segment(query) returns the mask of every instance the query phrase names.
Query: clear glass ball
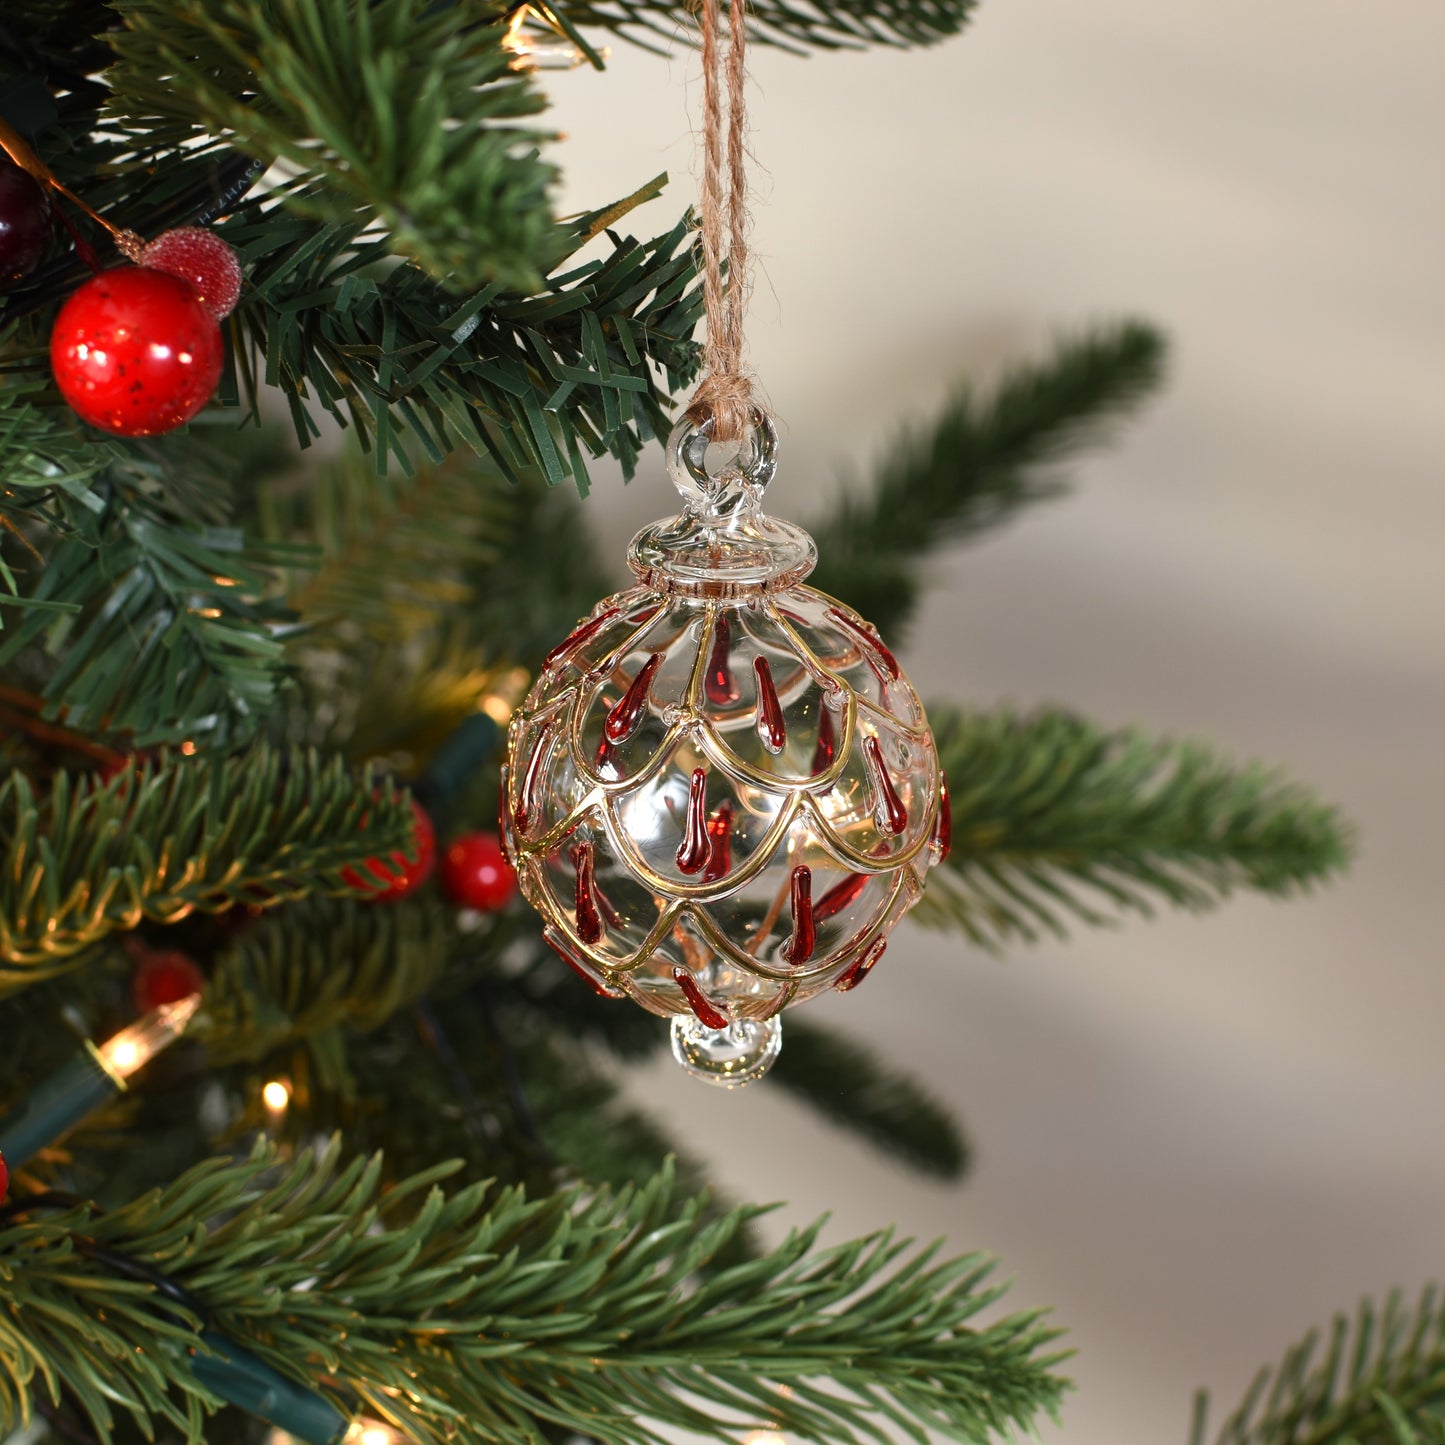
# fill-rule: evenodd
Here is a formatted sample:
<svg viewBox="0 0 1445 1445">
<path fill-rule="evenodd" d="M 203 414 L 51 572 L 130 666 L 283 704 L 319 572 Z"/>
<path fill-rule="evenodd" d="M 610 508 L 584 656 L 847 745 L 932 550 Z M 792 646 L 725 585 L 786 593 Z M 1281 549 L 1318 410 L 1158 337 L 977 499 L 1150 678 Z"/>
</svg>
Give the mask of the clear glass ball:
<svg viewBox="0 0 1445 1445">
<path fill-rule="evenodd" d="M 926 874 L 947 848 L 946 794 L 935 747 L 919 698 L 882 640 L 847 606 L 801 583 L 813 556 L 807 535 L 746 505 L 728 519 L 733 536 L 709 551 L 702 533 L 717 520 L 705 497 L 679 519 L 644 530 L 629 554 L 640 584 L 605 600 L 551 655 L 510 726 L 502 815 L 503 836 L 524 894 L 544 918 L 547 942 L 596 991 L 674 1018 L 673 1052 L 697 1076 L 731 1087 L 760 1075 L 777 1055 L 778 1012 L 828 989 L 853 989 L 880 960 L 892 925 L 920 897 Z M 669 547 L 687 533 L 680 566 L 669 566 Z M 674 455 L 701 430 L 686 424 Z"/>
</svg>

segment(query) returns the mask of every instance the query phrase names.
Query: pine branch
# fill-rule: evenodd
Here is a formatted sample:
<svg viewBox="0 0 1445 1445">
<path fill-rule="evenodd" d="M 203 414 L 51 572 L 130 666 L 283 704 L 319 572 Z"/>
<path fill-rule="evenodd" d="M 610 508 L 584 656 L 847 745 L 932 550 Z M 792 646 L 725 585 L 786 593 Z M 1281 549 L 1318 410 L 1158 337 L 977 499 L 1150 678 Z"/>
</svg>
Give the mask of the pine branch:
<svg viewBox="0 0 1445 1445">
<path fill-rule="evenodd" d="M 93 433 L 82 434 L 67 411 L 35 405 L 45 387 L 35 380 L 18 380 L 0 386 L 0 521 L 14 536 L 26 525 L 38 522 L 47 529 L 63 533 L 73 532 L 87 511 L 98 512 L 104 504 L 88 484 L 116 460 L 117 447 Z M 0 561 L 0 582 L 19 606 L 31 604 L 33 600 L 22 596 L 12 571 Z"/>
<path fill-rule="evenodd" d="M 358 778 L 314 753 L 261 750 L 229 758 L 164 756 L 102 785 L 94 777 L 57 774 L 47 791 L 38 792 L 21 773 L 11 773 L 0 789 L 0 993 L 66 970 L 80 951 L 115 931 L 134 929 L 143 919 L 172 924 L 195 911 L 217 913 L 237 905 L 267 907 L 318 892 L 340 897 L 354 893 L 340 872 L 411 848 L 414 820 L 406 795 L 368 774 Z"/>
<path fill-rule="evenodd" d="M 71 726 L 88 731 L 133 732 L 139 745 L 207 736 L 217 742 L 246 737 L 273 707 L 283 675 L 284 651 L 276 629 L 291 616 L 280 602 L 267 596 L 275 571 L 305 555 L 305 549 L 251 544 L 232 527 L 186 523 L 168 497 L 155 494 L 154 465 L 138 449 L 110 467 L 103 511 L 82 513 L 75 531 L 54 539 L 26 596 L 31 604 L 0 650 L 0 667 L 9 665 L 29 649 L 41 649 L 50 659 L 43 688 L 48 717 L 64 716 Z"/>
<path fill-rule="evenodd" d="M 887 1070 L 871 1052 L 854 1042 L 789 1015 L 785 1026 L 786 1045 L 769 1077 L 838 1126 L 853 1131 L 882 1152 L 895 1157 L 921 1173 L 948 1180 L 960 1179 L 967 1167 L 967 1149 L 952 1118 L 914 1081 Z"/>
<path fill-rule="evenodd" d="M 511 490 L 507 540 L 494 564 L 471 572 L 474 597 L 466 615 L 467 632 L 481 644 L 525 665 L 537 668 L 543 656 L 587 614 L 599 599 L 616 589 L 617 579 L 601 560 L 587 513 L 570 491 L 549 487 L 534 473 L 528 473 Z"/>
<path fill-rule="evenodd" d="M 549 277 L 541 294 L 522 298 L 492 286 L 468 296 L 432 280 L 411 265 L 380 269 L 390 253 L 387 238 L 364 235 L 366 217 L 324 226 L 285 213 L 308 189 L 303 186 L 284 191 L 284 204 L 251 205 L 223 229 L 246 260 L 252 285 L 238 312 L 245 340 L 240 369 L 283 389 L 302 446 L 319 432 L 309 409 L 318 405 L 342 425 L 355 425 L 382 469 L 391 455 L 408 467 L 416 449 L 438 462 L 460 441 L 492 459 L 508 478 L 535 465 L 553 485 L 570 474 L 586 490 L 584 453 L 616 455 L 629 476 L 645 439 L 667 433 L 669 392 L 682 388 L 697 369 L 697 349 L 690 336 L 700 313 L 693 257 L 686 244 L 691 218 L 646 245 L 613 235 L 610 256 Z M 590 239 L 592 217 L 582 217 L 569 233 L 574 250 Z M 659 387 L 654 369 L 665 374 L 668 392 Z"/>
<path fill-rule="evenodd" d="M 551 136 L 515 124 L 545 108 L 543 92 L 510 67 L 500 6 L 479 17 L 475 6 L 437 6 L 426 0 L 313 0 L 301 6 L 265 0 L 125 0 L 117 5 L 126 28 L 110 37 L 119 62 L 107 71 L 115 117 L 159 117 L 177 123 L 168 138 L 178 146 L 193 135 L 227 135 L 232 145 L 264 163 L 280 159 L 326 184 L 293 194 L 291 203 L 326 221 L 347 220 L 358 204 L 376 212 L 394 249 L 437 277 L 452 277 L 462 286 L 502 285 L 525 292 L 537 289 L 557 242 L 546 194 L 557 173 L 537 156 L 536 145 Z"/>
<path fill-rule="evenodd" d="M 1133 730 L 1107 732 L 1065 711 L 966 713 L 940 708 L 931 713 L 943 765 L 949 778 L 954 826 L 952 855 L 935 875 L 914 917 L 934 926 L 954 926 L 985 947 L 1016 939 L 1035 941 L 1044 931 L 1062 937 L 1067 919 L 1100 926 L 1115 912 L 1151 915 L 1157 900 L 1195 910 L 1207 909 L 1242 887 L 1280 897 L 1324 880 L 1347 865 L 1352 848 L 1351 829 L 1335 810 L 1262 765 L 1231 766 L 1203 744 L 1150 739 Z"/>
<path fill-rule="evenodd" d="M 1445 1420 L 1445 1295 L 1434 1285 L 1426 1287 L 1414 1309 L 1405 1305 L 1398 1290 L 1387 1297 L 1382 1308 L 1365 1299 L 1352 1321 L 1338 1314 L 1325 1340 L 1317 1330 L 1290 1348 L 1277 1366 L 1262 1369 L 1240 1405 L 1225 1421 L 1216 1437 L 1217 1445 L 1412 1445 L 1440 1441 Z M 1206 1445 L 1207 1400 L 1202 1391 L 1196 1401 L 1191 1445 Z"/>
<path fill-rule="evenodd" d="M 742 1209 L 711 1225 L 701 1221 L 701 1201 L 677 1205 L 668 1175 L 616 1194 L 581 1186 L 540 1202 L 478 1184 L 447 1196 L 434 1186 L 445 1165 L 379 1193 L 380 1160 L 341 1162 L 337 1150 L 285 1164 L 262 1145 L 249 1161 L 213 1160 L 118 1211 L 41 1214 L 0 1231 L 9 1307 L 27 1321 L 25 1337 L 0 1330 L 1 1419 L 13 1423 L 19 1391 L 63 1388 L 105 1442 L 112 1436 L 111 1401 L 147 1432 L 161 1420 L 198 1442 L 200 1392 L 182 1348 L 194 1335 L 147 1312 L 145 1287 L 117 1280 L 72 1245 L 76 1232 L 162 1271 L 207 1303 L 215 1327 L 255 1348 L 286 1373 L 324 1372 L 425 1445 L 445 1440 L 532 1443 L 546 1424 L 613 1445 L 663 1439 L 645 1419 L 729 1441 L 760 1422 L 819 1441 L 886 1440 L 885 1422 L 923 1442 L 925 1429 L 970 1442 L 1007 1432 L 1055 1405 L 1063 1386 L 1044 1351 L 1055 1336 L 1029 1314 L 974 1326 L 1002 1289 L 985 1283 L 992 1264 L 978 1255 L 941 1263 L 884 1233 L 821 1251 L 815 1226 L 795 1232 L 765 1258 L 701 1277 L 699 1272 L 756 1210 Z"/>
<path fill-rule="evenodd" d="M 353 448 L 338 460 L 307 473 L 304 485 L 263 486 L 260 497 L 262 535 L 269 540 L 311 541 L 320 549 L 319 565 L 289 596 L 291 608 L 313 625 L 344 625 L 382 641 L 407 640 L 471 598 L 468 571 L 483 572 L 498 562 L 512 512 L 503 484 L 479 475 L 483 468 L 453 459 L 402 478 L 376 478 L 374 466 Z"/>
<path fill-rule="evenodd" d="M 755 0 L 747 6 L 751 39 L 800 54 L 809 48 L 823 50 L 860 48 L 867 45 L 930 46 L 962 31 L 971 15 L 976 0 L 804 0 Z M 694 23 L 685 17 L 685 6 L 675 0 L 567 0 L 554 8 L 576 27 L 600 27 L 643 47 L 664 53 L 681 28 L 690 33 Z"/>
<path fill-rule="evenodd" d="M 312 897 L 263 917 L 220 954 L 206 990 L 206 1005 L 190 1032 L 205 1042 L 214 1064 L 262 1057 L 272 1050 L 309 1039 L 326 1087 L 345 1089 L 349 1078 L 339 1031 L 372 1029 L 420 996 L 439 979 L 452 952 L 454 912 L 429 899 L 407 899 L 382 905 L 356 899 Z"/>
<path fill-rule="evenodd" d="M 818 544 L 820 563 L 811 583 L 854 606 L 893 640 L 898 637 L 912 612 L 921 588 L 917 564 L 941 545 L 1000 525 L 1029 503 L 1061 494 L 1058 478 L 1040 473 L 1108 437 L 1113 425 L 1158 390 L 1164 375 L 1165 344 L 1160 334 L 1142 323 L 1129 322 L 1061 341 L 1050 359 L 1009 372 L 989 395 L 981 397 L 970 387 L 959 388 L 932 424 L 904 432 L 889 449 L 868 489 L 845 491 L 824 520 L 810 528 Z"/>
</svg>

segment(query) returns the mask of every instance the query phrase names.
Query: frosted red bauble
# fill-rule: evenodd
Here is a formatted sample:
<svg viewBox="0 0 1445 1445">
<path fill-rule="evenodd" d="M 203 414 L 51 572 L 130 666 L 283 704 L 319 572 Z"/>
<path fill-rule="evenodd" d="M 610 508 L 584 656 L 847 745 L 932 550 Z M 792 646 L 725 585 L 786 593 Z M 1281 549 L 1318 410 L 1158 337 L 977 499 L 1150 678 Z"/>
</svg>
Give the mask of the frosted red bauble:
<svg viewBox="0 0 1445 1445">
<path fill-rule="evenodd" d="M 440 866 L 440 880 L 447 897 L 459 906 L 486 912 L 501 910 L 517 892 L 516 875 L 496 835 L 478 832 L 464 835 L 451 844 L 443 854 Z"/>
<path fill-rule="evenodd" d="M 25 277 L 37 267 L 47 248 L 51 227 L 50 202 L 45 188 L 21 167 L 0 155 L 0 289 Z"/>
<path fill-rule="evenodd" d="M 162 1006 L 182 1000 L 204 991 L 206 978 L 192 959 L 182 951 L 147 954 L 136 969 L 133 981 L 133 994 L 137 1013 L 147 1014 Z"/>
<path fill-rule="evenodd" d="M 219 328 L 190 282 L 151 268 L 125 266 L 101 274 L 84 283 L 62 307 L 51 334 L 51 362 L 57 385 L 68 404 L 88 423 L 118 435 L 143 436 L 167 432 L 193 418 L 211 397 L 222 371 L 224 350 Z"/>
<path fill-rule="evenodd" d="M 194 286 L 204 305 L 218 321 L 229 315 L 239 299 L 242 281 L 242 271 L 236 251 L 213 231 L 202 227 L 180 227 L 164 232 L 146 245 L 141 254 L 140 264 L 187 280 Z"/>
<path fill-rule="evenodd" d="M 376 857 L 367 859 L 363 870 L 348 868 L 342 872 L 343 881 L 365 894 L 374 902 L 391 902 L 407 896 L 421 886 L 432 873 L 436 859 L 436 843 L 434 826 L 424 809 L 413 799 L 412 804 L 415 825 L 412 843 L 406 854 L 394 853 L 386 860 Z"/>
</svg>

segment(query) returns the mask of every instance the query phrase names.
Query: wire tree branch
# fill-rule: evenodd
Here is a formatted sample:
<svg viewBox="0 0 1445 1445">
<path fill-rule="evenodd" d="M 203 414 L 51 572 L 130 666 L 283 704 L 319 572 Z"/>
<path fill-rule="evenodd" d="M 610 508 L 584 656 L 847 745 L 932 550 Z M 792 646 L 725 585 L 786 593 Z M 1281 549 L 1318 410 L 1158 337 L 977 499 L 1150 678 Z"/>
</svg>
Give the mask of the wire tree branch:
<svg viewBox="0 0 1445 1445">
<path fill-rule="evenodd" d="M 9 1305 L 27 1322 L 25 1336 L 0 1326 L 0 1420 L 13 1424 L 21 1391 L 74 1398 L 103 1442 L 112 1437 L 114 1407 L 148 1433 L 162 1420 L 197 1442 L 212 1400 L 195 1381 L 186 1352 L 195 1328 L 150 1312 L 147 1287 L 116 1279 L 74 1248 L 76 1233 L 160 1271 L 206 1303 L 212 1326 L 255 1349 L 284 1373 L 325 1375 L 426 1445 L 452 1440 L 530 1445 L 550 1426 L 615 1445 L 661 1440 L 648 1415 L 727 1441 L 762 1423 L 818 1441 L 885 1440 L 890 1426 L 923 1443 L 926 1431 L 978 1443 L 1027 1425 L 1060 1399 L 1052 1332 L 1032 1313 L 978 1322 L 1003 1291 L 987 1282 L 992 1263 L 978 1254 L 946 1261 L 883 1232 L 823 1250 L 816 1226 L 794 1232 L 761 1259 L 700 1275 L 756 1208 L 705 1222 L 702 1200 L 675 1201 L 669 1174 L 615 1194 L 580 1185 L 540 1201 L 478 1185 L 443 1194 L 444 1164 L 380 1193 L 380 1159 L 343 1161 L 337 1148 L 286 1163 L 263 1144 L 246 1160 L 212 1160 L 115 1212 L 40 1213 L 0 1229 L 0 1261 L 9 1262 Z"/>
<path fill-rule="evenodd" d="M 921 591 L 920 561 L 944 544 L 979 534 L 1008 520 L 1027 504 L 1061 495 L 1064 487 L 1049 469 L 1107 438 L 1112 426 L 1157 391 L 1164 377 L 1165 341 L 1155 329 L 1138 322 L 1126 322 L 1062 340 L 1050 358 L 1013 369 L 986 395 L 962 385 L 931 422 L 904 432 L 889 448 L 869 485 L 846 490 L 830 507 L 827 517 L 810 526 L 821 557 L 812 584 L 851 603 L 892 639 L 900 636 Z"/>
<path fill-rule="evenodd" d="M 1364 1299 L 1352 1319 L 1338 1314 L 1327 1332 L 1313 1330 L 1289 1349 L 1277 1365 L 1260 1370 L 1239 1406 L 1226 1418 L 1214 1439 L 1217 1445 L 1416 1445 L 1441 1439 L 1445 1420 L 1445 1296 L 1438 1285 L 1429 1285 L 1412 1308 L 1396 1290 L 1380 1305 Z M 1208 1401 L 1202 1391 L 1196 1400 L 1190 1445 L 1208 1445 Z"/>
<path fill-rule="evenodd" d="M 868 45 L 919 46 L 932 45 L 961 32 L 973 12 L 975 0 L 755 0 L 747 6 L 751 39 L 799 54 L 808 51 L 860 48 Z M 602 28 L 647 49 L 662 50 L 682 31 L 690 34 L 692 22 L 686 18 L 686 6 L 676 0 L 567 0 L 555 7 L 573 26 Z"/>
<path fill-rule="evenodd" d="M 938 707 L 930 710 L 951 794 L 955 841 L 948 863 L 936 872 L 914 916 L 928 925 L 957 928 L 983 946 L 1064 934 L 1067 921 L 1103 926 L 1119 913 L 1151 914 L 1159 902 L 1199 910 L 1211 907 L 1241 887 L 1277 896 L 1309 887 L 1345 867 L 1352 850 L 1351 829 L 1334 809 L 1262 765 L 1232 766 L 1203 744 L 1151 739 L 1131 729 L 1108 732 L 1066 711 L 971 713 Z"/>
<path fill-rule="evenodd" d="M 356 896 L 341 872 L 411 848 L 414 821 L 407 795 L 368 773 L 355 778 L 339 762 L 310 752 L 261 750 L 228 758 L 163 756 L 101 785 L 97 778 L 58 773 L 45 791 L 38 791 L 22 773 L 12 772 L 0 786 L 0 993 L 64 971 L 82 950 L 113 932 L 135 928 L 143 919 L 173 923 L 196 911 L 216 913 L 240 904 L 265 908 L 312 893 Z"/>
<path fill-rule="evenodd" d="M 313 0 L 303 7 L 248 0 L 125 0 L 118 7 L 125 27 L 109 37 L 119 61 L 107 70 L 115 117 L 148 116 L 174 122 L 166 137 L 178 145 L 196 135 L 228 135 L 230 144 L 258 160 L 283 160 L 326 184 L 293 193 L 291 203 L 326 221 L 345 220 L 358 204 L 373 212 L 388 232 L 391 248 L 434 275 L 470 288 L 496 282 L 521 292 L 537 289 L 557 237 L 546 196 L 557 172 L 536 153 L 547 134 L 517 125 L 545 107 L 545 97 L 529 78 L 512 69 L 500 7 L 437 6 L 425 0 Z"/>
</svg>

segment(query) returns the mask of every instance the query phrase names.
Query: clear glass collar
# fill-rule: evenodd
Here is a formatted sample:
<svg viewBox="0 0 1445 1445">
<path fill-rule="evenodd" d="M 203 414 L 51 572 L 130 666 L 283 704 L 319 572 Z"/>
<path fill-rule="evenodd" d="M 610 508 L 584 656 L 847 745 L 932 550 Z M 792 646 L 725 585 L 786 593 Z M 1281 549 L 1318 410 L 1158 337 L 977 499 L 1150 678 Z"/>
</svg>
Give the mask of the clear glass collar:
<svg viewBox="0 0 1445 1445">
<path fill-rule="evenodd" d="M 811 537 L 800 526 L 767 516 L 761 508 L 762 494 L 776 471 L 778 440 L 773 420 L 754 407 L 752 428 L 739 443 L 714 443 L 712 417 L 699 424 L 684 416 L 667 439 L 667 466 L 685 505 L 680 516 L 651 523 L 635 536 L 628 551 L 628 564 L 643 584 L 674 594 L 723 599 L 786 588 L 804 579 L 816 564 L 816 549 Z"/>
</svg>

